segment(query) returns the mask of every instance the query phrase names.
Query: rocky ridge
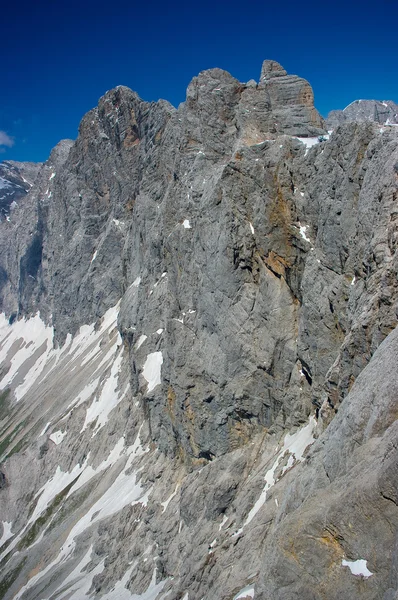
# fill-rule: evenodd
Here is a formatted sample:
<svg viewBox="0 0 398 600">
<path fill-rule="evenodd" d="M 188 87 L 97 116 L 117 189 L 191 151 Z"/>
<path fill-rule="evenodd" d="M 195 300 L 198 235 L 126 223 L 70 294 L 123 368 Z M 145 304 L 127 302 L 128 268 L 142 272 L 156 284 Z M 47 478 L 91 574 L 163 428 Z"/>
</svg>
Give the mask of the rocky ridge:
<svg viewBox="0 0 398 600">
<path fill-rule="evenodd" d="M 384 125 L 398 125 L 398 106 L 395 102 L 391 101 L 363 100 L 356 100 L 350 104 L 344 109 L 331 111 L 328 115 L 326 122 L 328 129 L 332 129 L 344 123 L 353 122 L 375 122 Z"/>
<path fill-rule="evenodd" d="M 0 219 L 10 219 L 10 211 L 18 207 L 18 203 L 25 197 L 32 187 L 39 171 L 41 167 L 40 163 L 9 161 L 0 162 Z"/>
<path fill-rule="evenodd" d="M 394 126 L 349 122 L 328 135 L 307 81 L 290 75 L 275 61 L 264 61 L 259 82 L 241 83 L 219 68 L 203 72 L 189 84 L 186 102 L 177 110 L 164 101 L 148 104 L 124 86 L 108 92 L 82 121 L 77 142 L 61 142 L 42 169 L 21 210 L 0 231 L 2 327 L 1 492 L 3 594 L 5 598 L 103 598 L 195 600 L 226 599 L 360 598 L 392 600 L 397 594 L 396 533 L 396 393 L 397 254 L 398 132 Z"/>
</svg>

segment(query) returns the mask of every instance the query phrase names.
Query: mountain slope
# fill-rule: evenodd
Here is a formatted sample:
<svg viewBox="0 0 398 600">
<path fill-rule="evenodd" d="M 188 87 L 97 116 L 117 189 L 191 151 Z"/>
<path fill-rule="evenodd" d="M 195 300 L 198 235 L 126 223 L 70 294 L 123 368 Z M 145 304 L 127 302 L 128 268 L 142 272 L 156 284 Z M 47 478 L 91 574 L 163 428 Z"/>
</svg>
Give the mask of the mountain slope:
<svg viewBox="0 0 398 600">
<path fill-rule="evenodd" d="M 363 100 L 357 100 L 349 104 L 344 110 L 335 110 L 330 112 L 326 120 L 326 125 L 328 129 L 333 129 L 339 125 L 349 122 L 375 122 L 384 125 L 398 125 L 398 105 L 391 101 Z"/>
<path fill-rule="evenodd" d="M 286 72 L 275 61 L 264 61 L 259 83 L 242 84 L 220 69 L 203 72 L 188 86 L 187 101 L 176 110 L 164 101 L 148 104 L 124 86 L 108 92 L 82 121 L 77 142 L 61 142 L 42 169 L 17 219 L 0 224 L 3 317 L 0 342 L 2 407 L 1 422 L 2 591 L 5 598 L 104 598 L 192 600 L 327 598 L 393 599 L 397 589 L 394 547 L 397 521 L 396 422 L 397 255 L 398 131 L 372 123 L 347 123 L 328 137 L 307 82 Z"/>
<path fill-rule="evenodd" d="M 10 218 L 10 208 L 16 208 L 18 204 L 26 195 L 34 184 L 36 178 L 41 165 L 40 163 L 36 163 L 9 161 L 4 161 L 0 163 L 0 214 L 2 219 Z"/>
</svg>

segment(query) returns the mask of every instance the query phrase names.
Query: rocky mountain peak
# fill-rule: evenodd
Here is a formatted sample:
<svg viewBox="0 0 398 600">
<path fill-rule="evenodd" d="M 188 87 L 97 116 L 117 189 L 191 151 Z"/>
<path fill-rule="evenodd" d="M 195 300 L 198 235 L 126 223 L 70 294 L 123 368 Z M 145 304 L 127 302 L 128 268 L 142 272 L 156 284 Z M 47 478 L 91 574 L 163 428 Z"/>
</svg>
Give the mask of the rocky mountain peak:
<svg viewBox="0 0 398 600">
<path fill-rule="evenodd" d="M 275 77 L 286 76 L 287 74 L 286 70 L 277 62 L 272 60 L 264 60 L 262 66 L 260 78 L 260 83 L 264 83 L 264 80 Z"/>
<path fill-rule="evenodd" d="M 393 600 L 397 594 L 396 534 L 398 527 L 397 481 L 398 225 L 398 129 L 371 121 L 344 123 L 329 136 L 314 105 L 311 85 L 296 75 L 288 75 L 277 62 L 265 61 L 260 82 L 242 83 L 220 68 L 202 72 L 189 84 L 186 101 L 176 109 L 164 101 L 149 103 L 124 86 L 108 91 L 82 120 L 76 142 L 61 141 L 43 166 L 20 208 L 0 228 L 0 590 L 5 600 L 71 599 L 134 600 L 294 600 L 299 597 L 314 600 Z"/>
</svg>

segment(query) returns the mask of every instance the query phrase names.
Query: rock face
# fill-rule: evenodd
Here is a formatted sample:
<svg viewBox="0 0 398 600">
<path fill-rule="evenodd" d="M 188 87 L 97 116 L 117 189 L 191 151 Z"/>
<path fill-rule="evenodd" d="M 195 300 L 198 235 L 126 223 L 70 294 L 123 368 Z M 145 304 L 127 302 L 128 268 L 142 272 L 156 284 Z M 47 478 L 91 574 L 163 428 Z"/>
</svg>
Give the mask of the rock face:
<svg viewBox="0 0 398 600">
<path fill-rule="evenodd" d="M 5 598 L 83 598 L 168 600 L 337 598 L 393 600 L 396 593 L 397 462 L 396 447 L 397 260 L 398 130 L 370 122 L 342 124 L 329 138 L 307 81 L 290 75 L 275 61 L 264 61 L 259 82 L 243 84 L 219 68 L 201 73 L 188 86 L 187 99 L 177 110 L 164 101 L 148 104 L 124 86 L 108 92 L 82 120 L 77 141 L 61 141 L 43 167 L 21 210 L 0 225 L 1 323 L 0 362 L 1 489 L 0 494 L 2 589 Z"/>
<path fill-rule="evenodd" d="M 398 124 L 398 105 L 391 101 L 363 100 L 356 100 L 349 105 L 343 110 L 335 110 L 330 112 L 326 120 L 326 125 L 328 129 L 333 129 L 344 123 L 353 122 L 374 122 L 382 124 L 391 125 Z"/>
<path fill-rule="evenodd" d="M 10 210 L 17 208 L 19 202 L 23 199 L 33 186 L 41 165 L 40 163 L 21 162 L 11 161 L 4 161 L 0 163 L 0 217 L 2 220 L 10 217 Z"/>
</svg>

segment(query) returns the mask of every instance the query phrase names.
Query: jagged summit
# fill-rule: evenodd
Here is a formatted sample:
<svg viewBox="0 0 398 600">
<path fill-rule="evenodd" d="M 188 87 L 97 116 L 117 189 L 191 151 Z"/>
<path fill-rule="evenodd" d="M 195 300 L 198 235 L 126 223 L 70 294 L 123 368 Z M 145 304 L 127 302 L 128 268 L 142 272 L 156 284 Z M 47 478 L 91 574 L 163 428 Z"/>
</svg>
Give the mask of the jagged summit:
<svg viewBox="0 0 398 600">
<path fill-rule="evenodd" d="M 264 60 L 262 66 L 260 78 L 260 83 L 264 83 L 264 80 L 269 79 L 275 77 L 286 76 L 287 74 L 286 70 L 277 62 L 272 60 Z"/>
<path fill-rule="evenodd" d="M 294 75 L 287 75 L 286 71 L 275 61 L 264 61 L 258 86 L 254 81 L 243 84 L 221 69 L 213 69 L 200 73 L 188 86 L 186 108 L 207 113 L 211 127 L 210 136 L 215 126 L 222 135 L 228 134 L 233 141 L 242 140 L 249 144 L 284 134 L 306 137 L 316 136 L 326 133 L 321 117 L 314 107 L 314 99 L 312 89 L 308 82 Z M 215 120 L 216 113 L 221 113 L 217 124 Z"/>
</svg>

